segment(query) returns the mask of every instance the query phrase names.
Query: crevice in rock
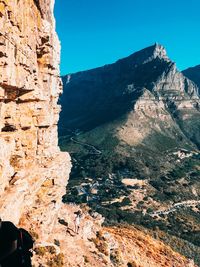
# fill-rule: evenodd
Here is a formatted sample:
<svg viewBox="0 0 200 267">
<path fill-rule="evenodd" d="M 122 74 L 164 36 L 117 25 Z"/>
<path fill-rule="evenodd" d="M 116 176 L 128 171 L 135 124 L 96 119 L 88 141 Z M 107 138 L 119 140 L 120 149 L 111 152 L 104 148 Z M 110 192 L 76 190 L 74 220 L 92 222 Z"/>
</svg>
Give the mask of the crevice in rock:
<svg viewBox="0 0 200 267">
<path fill-rule="evenodd" d="M 6 124 L 1 130 L 1 132 L 14 132 L 18 129 L 15 128 L 17 127 L 11 124 Z"/>
<path fill-rule="evenodd" d="M 49 128 L 49 124 L 48 126 L 38 126 L 39 129 L 45 129 Z"/>
<path fill-rule="evenodd" d="M 16 104 L 21 104 L 35 102 L 40 102 L 41 101 L 42 103 L 42 100 L 38 99 L 27 99 L 23 100 L 21 99 L 17 99 L 16 102 Z"/>
<path fill-rule="evenodd" d="M 6 54 L 1 51 L 0 52 L 0 57 L 6 57 Z"/>
<path fill-rule="evenodd" d="M 50 37 L 48 36 L 44 36 L 46 37 L 42 37 L 41 40 L 42 45 L 43 45 L 47 43 L 49 43 Z"/>
<path fill-rule="evenodd" d="M 24 127 L 20 128 L 24 131 L 28 130 L 32 127 L 29 126 Z"/>
<path fill-rule="evenodd" d="M 32 91 L 34 91 L 34 89 L 26 89 L 22 87 L 21 88 L 16 86 L 11 85 L 4 83 L 0 83 L 0 85 L 5 91 L 4 99 L 5 103 L 9 103 L 8 102 L 16 100 L 17 98 L 23 95 Z"/>
<path fill-rule="evenodd" d="M 9 185 L 14 185 L 14 184 L 17 180 L 16 176 L 17 172 L 15 172 L 13 176 L 12 174 L 10 181 L 9 179 Z"/>
<path fill-rule="evenodd" d="M 40 2 L 39 0 L 34 0 L 34 3 L 39 11 L 42 18 L 43 18 L 43 15 L 41 7 Z"/>
<path fill-rule="evenodd" d="M 49 53 L 49 52 L 45 46 L 40 46 L 42 47 L 38 47 L 37 50 L 37 59 L 41 59 L 44 55 Z"/>
</svg>

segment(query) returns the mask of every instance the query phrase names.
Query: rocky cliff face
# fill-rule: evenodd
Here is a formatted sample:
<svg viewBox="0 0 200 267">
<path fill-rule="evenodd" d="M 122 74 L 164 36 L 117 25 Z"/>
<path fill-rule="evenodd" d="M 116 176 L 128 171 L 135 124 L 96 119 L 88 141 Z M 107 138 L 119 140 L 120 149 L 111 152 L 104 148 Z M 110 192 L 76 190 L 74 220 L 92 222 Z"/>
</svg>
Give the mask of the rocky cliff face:
<svg viewBox="0 0 200 267">
<path fill-rule="evenodd" d="M 64 192 L 70 170 L 70 159 L 67 153 L 61 153 L 57 143 L 57 124 L 60 108 L 57 104 L 58 97 L 62 89 L 61 82 L 59 75 L 60 45 L 55 30 L 55 25 L 53 17 L 53 7 L 54 1 L 48 0 L 44 1 L 34 0 L 26 1 L 8 0 L 0 0 L 0 7 L 0 130 L 0 214 L 3 219 L 24 225 L 38 233 L 45 241 L 54 224 L 54 219 L 57 214 L 61 204 L 61 197 Z"/>
</svg>

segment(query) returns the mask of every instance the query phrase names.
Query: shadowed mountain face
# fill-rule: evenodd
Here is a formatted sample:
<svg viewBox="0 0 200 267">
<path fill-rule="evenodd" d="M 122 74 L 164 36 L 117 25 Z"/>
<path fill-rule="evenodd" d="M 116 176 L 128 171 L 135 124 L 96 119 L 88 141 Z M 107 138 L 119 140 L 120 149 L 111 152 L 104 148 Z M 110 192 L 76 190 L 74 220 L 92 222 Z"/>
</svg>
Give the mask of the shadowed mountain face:
<svg viewBox="0 0 200 267">
<path fill-rule="evenodd" d="M 160 45 L 156 44 L 131 55 L 112 64 L 99 68 L 69 75 L 63 77 L 64 93 L 60 100 L 62 107 L 59 124 L 60 143 L 61 149 L 71 152 L 73 162 L 73 166 L 64 202 L 86 203 L 90 208 L 103 214 L 108 223 L 128 222 L 130 224 L 137 224 L 154 230 L 164 240 L 174 248 L 189 257 L 193 256 L 200 265 L 200 222 L 199 218 L 200 206 L 198 199 L 200 192 L 199 148 L 200 144 L 200 106 L 198 90 L 198 86 L 177 70 L 175 64 L 167 57 L 165 49 Z"/>
<path fill-rule="evenodd" d="M 147 87 L 152 90 L 153 86 L 153 82 L 161 75 L 164 70 L 169 68 L 171 64 L 167 59 L 165 61 L 159 54 L 156 58 L 156 47 L 152 46 L 134 54 L 113 64 L 99 68 L 70 75 L 63 77 L 64 93 L 61 98 L 62 111 L 60 118 L 60 133 L 63 134 L 62 127 L 66 128 L 77 129 L 77 128 L 87 130 L 117 118 L 133 108 L 135 102 L 143 92 L 144 88 Z M 149 59 L 152 58 L 155 57 L 153 61 Z M 148 69 L 152 69 L 151 73 Z"/>
<path fill-rule="evenodd" d="M 198 66 L 192 67 L 187 69 L 182 72 L 185 76 L 197 84 L 200 89 L 200 65 L 196 65 Z M 199 91 L 200 93 L 200 90 Z"/>
<path fill-rule="evenodd" d="M 171 120 L 164 130 L 171 127 L 179 127 L 175 131 L 184 135 L 197 145 L 199 146 L 199 109 L 199 98 L 197 93 L 198 89 L 197 86 L 178 72 L 174 63 L 169 60 L 163 47 L 156 44 L 131 55 L 128 57 L 120 60 L 113 64 L 98 68 L 69 75 L 63 76 L 64 92 L 60 100 L 62 107 L 59 124 L 59 130 L 60 136 L 66 135 L 66 130 L 73 130 L 77 129 L 87 131 L 99 126 L 116 120 L 125 116 L 131 119 L 129 115 L 132 114 L 132 118 L 137 124 L 140 117 L 143 121 L 142 114 L 138 114 L 139 117 L 135 120 L 134 116 L 139 113 L 143 112 L 146 119 L 155 119 L 154 112 L 158 112 L 156 118 L 159 125 L 165 123 L 165 118 L 161 115 L 164 111 L 168 121 Z M 141 125 L 140 130 L 147 125 Z M 151 127 L 154 132 L 154 127 Z"/>
</svg>

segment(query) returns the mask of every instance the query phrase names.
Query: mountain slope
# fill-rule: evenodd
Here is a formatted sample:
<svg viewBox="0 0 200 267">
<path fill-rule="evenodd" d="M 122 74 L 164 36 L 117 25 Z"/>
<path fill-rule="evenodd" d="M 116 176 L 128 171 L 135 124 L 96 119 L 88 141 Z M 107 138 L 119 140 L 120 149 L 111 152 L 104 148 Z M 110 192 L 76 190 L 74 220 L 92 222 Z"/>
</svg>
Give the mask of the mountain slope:
<svg viewBox="0 0 200 267">
<path fill-rule="evenodd" d="M 157 232 L 161 229 L 165 234 L 165 240 L 180 252 L 187 256 L 195 255 L 196 261 L 200 264 L 200 259 L 198 255 L 200 226 L 199 216 L 200 208 L 198 200 L 200 184 L 199 154 L 200 138 L 200 119 L 198 86 L 178 71 L 174 63 L 167 57 L 165 49 L 160 45 L 156 44 L 131 55 L 112 64 L 96 69 L 69 75 L 63 78 L 64 86 L 64 94 L 60 101 L 63 109 L 60 120 L 60 145 L 62 149 L 70 151 L 73 158 L 73 167 L 64 201 L 68 202 L 85 203 L 105 216 L 107 223 L 123 222 L 142 225 Z M 187 249 L 183 248 L 182 242 L 187 245 Z"/>
<path fill-rule="evenodd" d="M 200 89 L 200 65 L 197 65 L 197 66 L 189 68 L 181 72 L 186 76 L 186 77 L 196 83 Z"/>
<path fill-rule="evenodd" d="M 54 228 L 54 233 L 56 240 L 61 240 L 59 245 L 52 243 L 46 244 L 46 248 L 43 243 L 37 248 L 35 258 L 37 254 L 37 266 L 59 266 L 72 267 L 76 266 L 101 267 L 107 267 L 122 266 L 120 267 L 134 266 L 169 267 L 173 266 L 180 267 L 198 267 L 191 263 L 193 262 L 174 251 L 168 246 L 164 245 L 162 241 L 151 237 L 148 233 L 144 233 L 142 229 L 138 229 L 134 227 L 119 225 L 116 227 L 102 227 L 101 224 L 103 220 L 99 214 L 94 214 L 91 216 L 85 211 L 81 222 L 79 234 L 75 235 L 73 231 L 74 225 L 74 213 L 78 207 L 74 205 L 65 205 L 59 215 L 63 218 L 67 218 L 67 222 L 69 226 L 68 230 L 65 225 L 58 222 L 56 224 L 57 228 Z M 63 254 L 56 255 L 56 251 L 61 250 Z M 60 222 L 66 221 L 60 219 Z"/>
<path fill-rule="evenodd" d="M 161 132 L 173 127 L 174 122 L 182 130 L 175 129 L 176 134 L 180 135 L 183 134 L 199 147 L 199 130 L 200 124 L 199 119 L 199 104 L 198 90 L 197 86 L 178 72 L 174 63 L 169 60 L 163 47 L 156 44 L 132 55 L 113 64 L 92 70 L 65 76 L 63 79 L 64 87 L 64 93 L 60 100 L 62 108 L 59 125 L 60 136 L 66 134 L 65 129 L 72 129 L 89 130 L 114 120 L 128 115 L 132 110 L 141 120 L 145 116 L 149 118 L 149 124 L 151 124 L 150 118 L 154 120 L 157 118 L 159 123 L 165 124 Z M 151 128 L 155 129 L 154 122 Z M 142 131 L 144 125 L 139 129 Z M 140 120 L 136 119 L 136 123 Z"/>
<path fill-rule="evenodd" d="M 61 98 L 61 103 L 63 107 L 60 120 L 60 125 L 68 127 L 91 128 L 121 115 L 131 108 L 134 101 L 140 95 L 145 84 L 152 88 L 152 82 L 162 73 L 162 69 L 167 68 L 169 64 L 168 59 L 164 60 L 159 53 L 162 52 L 154 46 L 136 53 L 124 59 L 117 61 L 116 63 L 92 70 L 66 76 L 63 78 L 64 88 L 64 93 Z M 148 69 L 151 68 L 151 57 L 155 57 L 159 68 L 154 69 L 153 72 L 149 73 Z M 64 105 L 67 101 L 68 105 Z M 132 83 L 135 86 L 132 88 Z M 144 74 L 145 78 L 145 83 L 144 80 Z"/>
</svg>

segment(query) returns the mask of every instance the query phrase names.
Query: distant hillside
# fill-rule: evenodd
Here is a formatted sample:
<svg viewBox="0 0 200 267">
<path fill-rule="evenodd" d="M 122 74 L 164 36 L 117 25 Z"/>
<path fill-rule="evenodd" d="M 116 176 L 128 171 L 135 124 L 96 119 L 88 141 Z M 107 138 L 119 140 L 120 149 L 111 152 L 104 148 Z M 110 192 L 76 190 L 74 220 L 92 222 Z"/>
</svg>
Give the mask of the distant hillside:
<svg viewBox="0 0 200 267">
<path fill-rule="evenodd" d="M 196 65 L 198 66 L 192 67 L 187 69 L 182 72 L 185 76 L 197 84 L 200 89 L 200 86 L 200 65 Z M 200 91 L 199 89 L 199 94 L 200 92 Z"/>
</svg>

